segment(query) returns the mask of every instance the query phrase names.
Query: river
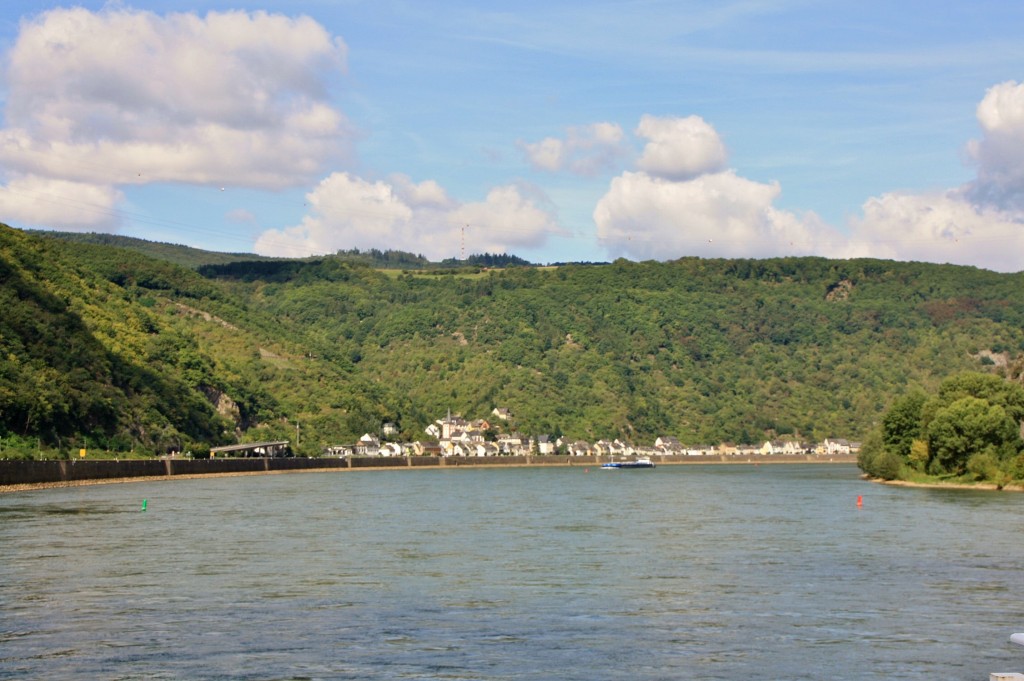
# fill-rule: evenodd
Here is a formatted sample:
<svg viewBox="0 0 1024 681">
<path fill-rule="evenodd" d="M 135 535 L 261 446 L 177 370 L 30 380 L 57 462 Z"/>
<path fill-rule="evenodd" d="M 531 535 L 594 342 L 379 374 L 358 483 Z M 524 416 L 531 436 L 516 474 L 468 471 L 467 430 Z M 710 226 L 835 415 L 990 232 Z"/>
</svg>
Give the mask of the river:
<svg viewBox="0 0 1024 681">
<path fill-rule="evenodd" d="M 1009 634 L 1024 630 L 1024 494 L 896 488 L 861 481 L 854 465 L 664 465 L 654 470 L 602 471 L 593 467 L 355 471 L 167 481 L 41 490 L 0 495 L 0 678 L 69 679 L 468 679 L 482 680 L 843 679 L 986 680 L 993 671 L 1024 671 L 1024 648 L 1009 643 Z"/>
</svg>

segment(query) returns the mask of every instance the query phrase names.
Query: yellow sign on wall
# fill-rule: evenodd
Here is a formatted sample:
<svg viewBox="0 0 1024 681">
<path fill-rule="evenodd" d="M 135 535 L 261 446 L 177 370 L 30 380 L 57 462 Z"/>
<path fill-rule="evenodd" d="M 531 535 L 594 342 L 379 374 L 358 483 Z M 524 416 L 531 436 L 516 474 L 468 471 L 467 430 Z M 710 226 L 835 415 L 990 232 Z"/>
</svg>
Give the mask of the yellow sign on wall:
<svg viewBox="0 0 1024 681">
<path fill-rule="evenodd" d="M 79 454 L 81 458 L 84 458 L 86 455 L 87 451 L 85 448 L 81 448 Z"/>
</svg>

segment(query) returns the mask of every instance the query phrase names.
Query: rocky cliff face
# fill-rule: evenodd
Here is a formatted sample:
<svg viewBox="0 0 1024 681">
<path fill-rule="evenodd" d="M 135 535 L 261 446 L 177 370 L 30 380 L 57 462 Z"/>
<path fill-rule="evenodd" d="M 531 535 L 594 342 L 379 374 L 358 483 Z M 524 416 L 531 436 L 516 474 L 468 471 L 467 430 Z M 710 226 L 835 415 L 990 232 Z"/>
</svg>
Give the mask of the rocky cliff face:
<svg viewBox="0 0 1024 681">
<path fill-rule="evenodd" d="M 230 420 L 235 424 L 236 430 L 240 429 L 244 426 L 240 409 L 235 401 L 231 399 L 228 395 L 219 389 L 211 386 L 204 386 L 201 388 L 203 393 L 213 406 L 219 415 Z"/>
<path fill-rule="evenodd" d="M 845 300 L 850 297 L 849 296 L 854 287 L 853 282 L 847 279 L 844 279 L 829 287 L 826 294 L 826 300 L 831 302 Z"/>
</svg>

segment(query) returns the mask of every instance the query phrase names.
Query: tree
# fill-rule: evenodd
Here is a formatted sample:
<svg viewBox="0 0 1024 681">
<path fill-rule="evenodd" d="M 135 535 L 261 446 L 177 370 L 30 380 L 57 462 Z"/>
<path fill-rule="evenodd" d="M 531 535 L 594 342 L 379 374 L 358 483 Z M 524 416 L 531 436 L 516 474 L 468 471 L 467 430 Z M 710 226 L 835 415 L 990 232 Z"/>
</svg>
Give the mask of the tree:
<svg viewBox="0 0 1024 681">
<path fill-rule="evenodd" d="M 962 476 L 966 471 L 968 460 L 973 454 L 986 453 L 1001 459 L 1015 453 L 1019 448 L 1020 440 L 1018 426 L 1003 407 L 978 397 L 966 396 L 937 411 L 927 430 L 929 450 L 931 454 L 929 469 L 934 472 L 947 472 Z"/>
<path fill-rule="evenodd" d="M 897 399 L 883 418 L 882 422 L 883 440 L 884 444 L 897 454 L 904 457 L 910 457 L 912 443 L 921 437 L 921 428 L 922 408 L 927 400 L 927 395 L 921 391 L 914 391 Z"/>
<path fill-rule="evenodd" d="M 857 458 L 858 466 L 870 476 L 886 480 L 892 480 L 901 478 L 904 462 L 903 458 L 885 446 L 877 429 L 864 442 Z"/>
<path fill-rule="evenodd" d="M 938 399 L 940 404 L 948 405 L 963 397 L 969 396 L 982 399 L 1002 407 L 1006 410 L 1007 416 L 1018 422 L 1024 420 L 1024 386 L 1007 381 L 996 375 L 973 372 L 965 372 L 944 380 L 939 388 Z"/>
<path fill-rule="evenodd" d="M 1020 426 L 1024 413 L 1024 387 L 991 374 L 968 372 L 947 377 L 932 398 L 917 390 L 897 399 L 883 417 L 881 426 L 865 445 L 858 463 L 865 472 L 876 477 L 891 478 L 911 469 L 937 476 L 963 476 L 969 474 L 978 480 L 986 480 L 1002 485 L 1014 477 L 1022 477 L 1021 453 L 1024 448 Z"/>
</svg>

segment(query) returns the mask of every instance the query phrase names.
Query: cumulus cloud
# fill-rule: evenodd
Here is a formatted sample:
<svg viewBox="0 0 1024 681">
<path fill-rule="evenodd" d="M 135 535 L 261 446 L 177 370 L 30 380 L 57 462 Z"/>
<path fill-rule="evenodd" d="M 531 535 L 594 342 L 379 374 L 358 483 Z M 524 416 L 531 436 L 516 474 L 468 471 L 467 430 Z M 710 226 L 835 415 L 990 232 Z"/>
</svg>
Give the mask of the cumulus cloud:
<svg viewBox="0 0 1024 681">
<path fill-rule="evenodd" d="M 977 108 L 977 118 L 984 134 L 982 139 L 970 142 L 967 149 L 970 157 L 977 164 L 978 174 L 976 181 L 970 184 L 967 189 L 968 198 L 978 204 L 1019 211 L 1024 211 L 1024 84 L 1008 81 L 990 88 Z"/>
<path fill-rule="evenodd" d="M 962 190 L 958 189 L 936 194 L 891 193 L 869 199 L 862 208 L 862 216 L 852 219 L 850 241 L 845 250 L 835 254 L 849 257 L 864 256 L 901 260 L 913 260 L 981 266 L 998 271 L 1019 271 L 1024 265 L 1024 223 L 1021 214 L 970 201 Z"/>
<path fill-rule="evenodd" d="M 716 130 L 699 116 L 690 116 L 685 118 L 644 115 L 635 131 L 636 135 L 648 140 L 637 164 L 638 168 L 653 176 L 677 181 L 690 179 L 706 173 L 716 172 L 726 168 L 727 152 Z"/>
<path fill-rule="evenodd" d="M 261 12 L 212 12 L 203 17 L 188 13 L 162 15 L 115 6 L 95 13 L 81 8 L 50 10 L 22 22 L 17 39 L 7 55 L 4 128 L 0 132 L 0 161 L 10 177 L 30 175 L 102 187 L 108 192 L 118 185 L 171 182 L 280 188 L 310 181 L 329 163 L 349 154 L 352 134 L 344 116 L 327 102 L 328 80 L 345 67 L 346 46 L 309 17 L 292 18 Z"/>
<path fill-rule="evenodd" d="M 508 185 L 491 189 L 484 202 L 466 203 L 448 214 L 450 223 L 457 226 L 467 225 L 467 248 L 469 252 L 503 252 L 515 248 L 532 248 L 542 245 L 549 234 L 559 231 L 555 220 L 548 211 L 539 207 L 534 199 L 524 195 L 523 189 L 514 185 Z"/>
<path fill-rule="evenodd" d="M 459 257 L 465 234 L 467 253 L 502 252 L 515 247 L 539 246 L 557 226 L 550 214 L 538 206 L 537 201 L 513 185 L 493 188 L 483 202 L 459 204 L 448 197 L 446 192 L 434 181 L 415 183 L 405 176 L 395 176 L 390 182 L 370 181 L 342 172 L 328 176 L 306 198 L 311 210 L 298 225 L 264 232 L 256 242 L 255 251 L 260 254 L 298 256 L 329 253 L 352 248 L 395 248 L 415 251 L 433 259 Z"/>
<path fill-rule="evenodd" d="M 565 138 L 549 137 L 534 143 L 519 142 L 519 146 L 532 166 L 539 169 L 551 172 L 565 171 L 584 176 L 592 176 L 612 166 L 628 153 L 623 131 L 619 125 L 606 122 L 601 122 L 583 126 L 574 126 L 567 128 Z"/>
<path fill-rule="evenodd" d="M 842 241 L 838 234 L 810 213 L 801 217 L 773 206 L 781 191 L 778 183 L 766 184 L 746 179 L 725 168 L 727 160 L 726 150 L 714 128 L 696 115 L 684 118 L 643 116 L 635 134 L 648 140 L 635 171 L 628 171 L 613 179 L 606 194 L 598 201 L 593 214 L 598 237 L 612 255 L 649 259 L 661 259 L 689 255 L 750 257 L 819 252 Z"/>
<path fill-rule="evenodd" d="M 969 154 L 979 169 L 976 180 L 960 187 L 933 193 L 889 193 L 866 200 L 859 214 L 837 230 L 812 213 L 796 214 L 776 207 L 782 188 L 776 183 L 765 184 L 741 177 L 733 170 L 726 170 L 727 154 L 715 129 L 698 117 L 678 118 L 643 117 L 635 133 L 649 140 L 634 170 L 615 177 L 593 212 L 598 238 L 612 256 L 664 259 L 686 255 L 740 257 L 814 254 L 829 257 L 865 257 L 970 264 L 1003 271 L 1018 271 L 1024 268 L 1024 86 L 1010 82 L 991 87 L 977 110 L 984 137 L 967 145 Z"/>
<path fill-rule="evenodd" d="M 391 179 L 391 184 L 394 190 L 401 199 L 412 208 L 426 210 L 432 209 L 443 210 L 452 206 L 453 202 L 440 184 L 433 180 L 429 180 L 419 183 L 413 182 L 408 176 L 401 174 L 394 174 Z"/>
<path fill-rule="evenodd" d="M 963 186 L 936 193 L 890 193 L 869 199 L 862 208 L 862 215 L 851 221 L 850 254 L 890 258 L 976 265 L 1002 271 L 1024 270 L 1024 85 L 1012 81 L 998 84 L 989 89 L 977 108 L 976 114 L 983 136 L 967 144 L 967 155 L 977 168 L 977 178 Z"/>
<path fill-rule="evenodd" d="M 120 224 L 116 208 L 123 198 L 122 194 L 114 188 L 64 180 L 57 180 L 30 175 L 14 176 L 6 185 L 0 185 L 0 209 L 3 221 L 17 224 L 42 225 L 67 231 L 108 231 L 116 229 Z"/>
<path fill-rule="evenodd" d="M 732 171 L 705 174 L 690 180 L 675 181 L 653 176 L 644 172 L 626 172 L 613 180 L 609 190 L 596 206 L 594 216 L 599 238 L 613 254 L 645 259 L 661 259 L 686 255 L 752 257 L 814 252 L 837 239 L 837 235 L 812 215 L 801 218 L 772 206 L 780 191 L 779 185 L 758 183 L 738 176 Z"/>
</svg>

